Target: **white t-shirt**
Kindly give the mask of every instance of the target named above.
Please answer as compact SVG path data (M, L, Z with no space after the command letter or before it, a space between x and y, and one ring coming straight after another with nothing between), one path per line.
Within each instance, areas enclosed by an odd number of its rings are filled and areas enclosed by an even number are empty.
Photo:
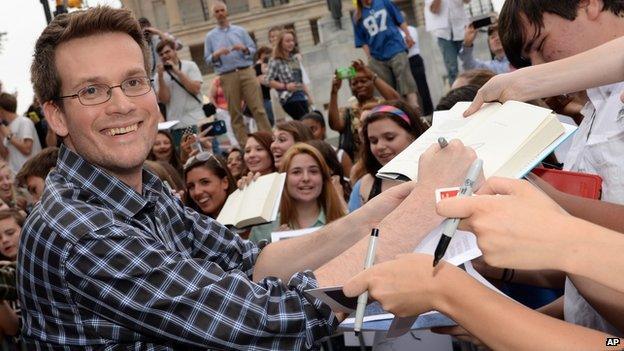
M164 80L168 87L170 92L170 99L166 106L167 113L166 120L179 120L180 122L175 125L174 129L183 129L190 126L196 125L200 119L205 117L201 104L172 79L169 73L165 72L163 74ZM203 81L201 73L197 65L192 61L180 60L181 68L179 69L193 81ZM159 81L157 78L154 83L156 93L159 88ZM195 95L199 101L203 101L201 94ZM176 77L177 80L181 82L180 78Z
M439 13L435 14L430 11L430 6L433 0L425 0L425 20L426 30L430 32L435 36L442 39L458 41L464 39L465 27L468 25L469 19L465 9L463 0L442 0Z
M624 82L587 90L590 101L584 108L582 112L584 117L573 139L564 163L564 169L574 171L597 174L603 178L602 190L602 200L615 203L624 204L624 156L624 112L624 105L620 99L620 94L624 89ZM602 317L579 293L570 280L566 279L564 299L564 318L568 322L598 330L614 335L623 336L620 332Z
M407 27L410 34L414 42L414 45L410 48L408 50L408 57L411 57L419 54L420 50L419 51L419 46L418 33L416 28L408 25ZM401 35L405 40L405 34L402 30L399 31Z
M34 124L30 119L23 116L17 116L8 126L14 138L23 139L29 139L33 141L30 155L24 155L12 144L5 138L3 141L4 145L8 150L8 164L14 175L18 172L26 161L41 151L41 146Z

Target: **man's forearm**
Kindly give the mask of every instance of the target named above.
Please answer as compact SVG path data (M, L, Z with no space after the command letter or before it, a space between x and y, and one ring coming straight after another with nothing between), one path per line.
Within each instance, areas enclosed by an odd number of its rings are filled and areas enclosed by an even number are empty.
M273 243L264 248L257 260L254 270L254 281L258 281L267 276L277 276L287 282L295 272L307 270L314 270L348 249L366 235L371 226L366 223L365 219L359 218L358 213L354 213L327 225L313 233L302 237L285 240Z
M201 90L201 82L197 81L194 81L189 78L188 75L181 71L179 71L178 74L180 81L185 88L189 91L194 94L198 94Z
M393 259L400 254L412 252L418 243L443 220L435 212L434 190L417 185L412 192L415 196L408 200L422 204L419 208L417 213L404 213L400 212L401 205L379 224L380 231L375 259L375 263L381 263ZM350 278L361 271L369 241L369 236L365 235L356 244L315 271L320 286L327 286L342 285ZM418 226L413 228L411 233L407 234L393 230L394 218L401 215L407 215L414 216L420 219Z

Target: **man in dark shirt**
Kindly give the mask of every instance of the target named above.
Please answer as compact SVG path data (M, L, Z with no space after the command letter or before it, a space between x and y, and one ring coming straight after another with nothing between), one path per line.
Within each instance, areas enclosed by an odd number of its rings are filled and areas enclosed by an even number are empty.
M188 209L164 187L159 178L141 168L156 137L159 112L150 82L149 53L138 24L129 11L100 7L56 17L37 41L32 69L33 84L52 129L63 138L56 169L49 174L40 204L36 205L23 228L18 259L18 286L24 321L23 336L27 349L107 349L128 348L146 350L203 349L293 350L314 348L316 340L332 333L338 322L327 306L302 292L311 288L341 284L360 270L367 244L367 233L376 225L384 235L376 255L381 262L401 253L411 251L419 240L442 220L434 213L434 188L458 184L475 154L456 142L443 150L432 148L420 165L443 165L420 172L418 184L411 182L389 190L358 211L308 236L269 245L261 250L212 219Z

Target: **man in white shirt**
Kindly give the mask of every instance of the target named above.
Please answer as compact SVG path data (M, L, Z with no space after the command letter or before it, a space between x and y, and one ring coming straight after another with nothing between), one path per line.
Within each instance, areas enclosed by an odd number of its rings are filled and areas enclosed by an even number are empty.
M507 0L501 12L499 23L501 39L511 64L517 68L553 61L575 55L605 43L614 38L624 36L624 3L616 0L594 0L582 2L559 0ZM603 178L602 200L617 203L624 204L624 191L622 184L624 176L624 120L620 112L624 107L619 95L624 88L624 82L587 90L589 101L582 112L584 117L574 137L563 168L574 171L598 174ZM605 308L604 291L598 287L581 287L576 280L567 279L563 308L564 320L617 335L623 335L622 323L618 329L613 324L618 321L616 308ZM611 313L610 323L602 318ZM609 300L621 302L621 296ZM579 294L577 287L584 295ZM601 310L599 314L594 308Z
M201 87L203 80L201 73L198 67L193 61L183 60L179 59L175 50L175 42L168 40L163 40L157 45L156 49L162 62L157 65L157 78L155 82L155 89L157 92L158 100L166 105L166 120L179 120L179 123L174 126L172 130L172 135L175 146L178 148L185 130L190 127L197 133L197 124L205 115L202 108L203 104L202 102Z
M16 114L17 101L14 95L6 93L0 93L0 137L2 141L0 143L0 156L8 161L9 166L14 175L16 174L27 160L41 151L41 147L34 124L30 119Z
M426 29L436 37L443 57L448 76L449 85L452 85L458 74L458 57L463 41L465 33L465 28L469 21L463 4L470 3L470 0L425 0L425 15Z

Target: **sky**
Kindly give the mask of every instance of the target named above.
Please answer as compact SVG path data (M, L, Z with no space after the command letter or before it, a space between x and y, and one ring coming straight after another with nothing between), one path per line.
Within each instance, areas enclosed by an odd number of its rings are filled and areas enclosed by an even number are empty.
M0 14L0 32L7 32L4 38L0 55L0 80L3 84L3 90L12 93L17 92L18 100L18 114L25 112L33 99L33 94L29 71L36 39L47 24L42 5L40 0L19 0L11 2L10 8L4 7ZM117 0L83 0L83 3L92 6L100 4L109 5L117 8L121 7L121 2ZM55 8L55 1L49 1L52 12Z

